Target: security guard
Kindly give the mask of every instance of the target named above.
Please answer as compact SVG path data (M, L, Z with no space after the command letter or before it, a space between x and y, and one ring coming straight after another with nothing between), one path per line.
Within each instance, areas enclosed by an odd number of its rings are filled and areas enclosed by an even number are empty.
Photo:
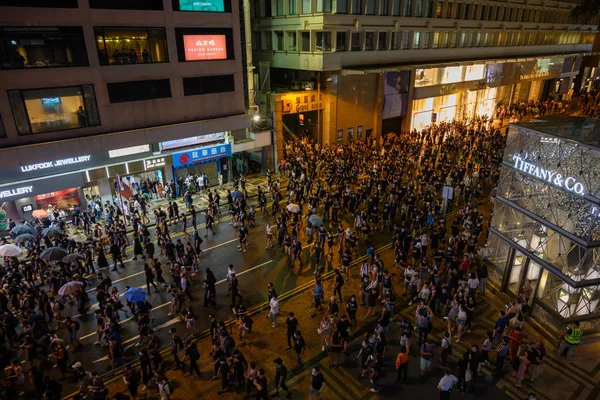
M580 321L576 321L570 323L566 328L566 334L564 337L564 339L560 345L558 351L559 356L563 354L567 349L566 356L567 360L570 360L572 356L576 346L580 343L581 338L583 334L583 331L580 327Z

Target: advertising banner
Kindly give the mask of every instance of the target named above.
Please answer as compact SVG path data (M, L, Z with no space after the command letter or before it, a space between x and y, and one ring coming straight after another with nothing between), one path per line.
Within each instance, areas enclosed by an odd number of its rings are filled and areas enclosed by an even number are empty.
M69 188L71 189L61 190L35 196L35 199L38 209L47 209L49 204L63 210L69 214L69 211L80 203L78 188Z
M382 119L387 119L396 117L405 116L407 112L409 86L410 80L410 71L397 71L395 72L386 72L384 76L385 77L384 86L384 98L382 115Z
M226 39L225 35L183 35L186 61L213 60L222 60L227 59Z
M337 132L337 141L343 141L343 136L344 130L342 129L338 129Z
M212 12L225 12L224 1L222 0L179 0L179 11L189 11Z
M354 132L354 128L353 127L349 127L351 128L348 128L347 133L347 137L349 141L353 139Z

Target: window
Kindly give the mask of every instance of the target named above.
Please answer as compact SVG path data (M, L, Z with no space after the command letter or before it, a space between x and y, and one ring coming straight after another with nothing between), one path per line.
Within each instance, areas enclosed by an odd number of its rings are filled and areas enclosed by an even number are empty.
M421 33L417 31L418 32L413 32L413 43L412 48L414 49L418 49L420 48L421 38Z
M381 0L380 3L380 15L389 15L389 1L391 0Z
M111 9L134 10L163 10L163 0L89 0L89 7L93 9Z
M159 80L154 80L132 81L126 82L108 83L107 87L110 103L116 103L149 100L171 97L171 92L169 79L161 79Z
M362 14L363 10L362 11L363 7L362 0L350 0L351 2L352 7L351 14Z
M215 76L189 77L183 79L184 96L191 96L217 93L232 92L235 90L234 79L234 75L219 75Z
M465 47L466 32L461 32L460 35L459 47Z
M401 14L401 0L392 0L393 2L392 11L392 15L395 16L400 16Z
M337 32L336 35L336 51L341 52L347 51L347 36L346 32Z
M81 27L45 27L41 28L31 27L0 28L0 69L38 68L84 66L89 66L83 32Z
M451 33L450 46L448 47L452 48L455 48L456 46L457 36L457 32L453 32Z
M284 0L276 0L276 14L277 16L281 16L285 15L284 12L283 6Z
M324 52L331 51L331 32L317 32L316 35L316 51L322 51Z
M130 28L108 27L94 27L98 56L100 65L115 65L145 63L153 63L168 62L168 53L166 36L164 28Z
M266 0L265 2L264 0L265 7L265 11L264 16L267 17L272 17L272 5L271 0Z
M439 2L437 5L436 10L436 18L441 18L442 16L442 12L443 2Z
M374 50L374 43L375 37L374 32L366 32L365 35L365 46L364 50L366 51L370 51Z
M296 32L288 32L287 35L287 47L288 51L296 51L297 49L297 36Z
M331 13L332 9L332 0L317 0L317 12L320 13Z
M172 0L173 9L174 11L197 12L231 12L231 2L228 0ZM133 0L127 0L131 2Z
M263 50L262 41L262 32L252 32L252 41L253 49L256 50Z
M487 10L485 5L482 5L481 8L481 14L480 18L481 20L485 20L487 16L486 12Z
M261 7L261 1L259 0L252 0L253 2L253 7L251 7L251 16L254 18L258 18L262 16Z
M410 39L410 32L408 31L403 31L402 34L402 49L409 49Z
M468 3L465 4L464 19L469 19L470 17L470 4Z
M0 6L28 7L38 7L61 8L78 8L78 0L0 0Z
M276 50L279 51L283 51L284 49L284 35L282 31L276 31L275 33L274 31L276 46Z
M429 0L427 8L426 17L430 18L431 17L433 16L434 5L434 1L433 0Z
M423 32L421 40L422 44L422 48L426 49L429 48L430 34L430 32Z
M462 3L457 3L455 6L455 11L454 18L456 19L460 19L461 17L462 7Z
M8 95L18 133L25 134L49 132L81 128L100 125L93 85L84 85L68 87L22 90L8 90Z
M441 47L444 48L448 48L449 43L449 39L450 33L448 32L442 32L441 37Z
M482 33L479 32L475 33L474 46L475 47L479 47L481 43L481 34Z
M415 17L422 17L423 15L423 0L415 0Z
M377 49L380 50L387 50L388 46L387 39L387 32L379 32L378 35L378 45Z
M347 14L348 12L348 0L337 0L336 8L336 12L340 14Z
M200 62L210 60L214 61L217 60L234 59L232 28L175 28L175 38L177 46L178 61L183 62ZM263 49L267 49L267 43L263 43Z
M273 41L272 32L268 31L264 32L263 31L264 36L265 50L268 51L272 51L273 49Z
M289 14L292 15L296 15L297 13L297 8L296 3L297 5L297 0L289 0Z
M453 3L448 2L447 4L446 13L446 18L448 18L448 19L452 18L453 12Z
M351 37L351 51L361 51L362 49L361 47L360 32L352 32Z
M308 14L312 13L311 4L312 6L312 1L310 0L302 0L302 13L304 14Z
M394 50L398 50L399 48L399 32L392 32L391 41L391 49Z
M439 48L440 44L440 32L435 32L433 36L432 48Z
M310 52L311 50L311 45L310 32L301 32L301 51L306 52Z
M404 16L410 17L412 14L412 0L405 0L405 5Z
M6 137L6 133L2 119L1 114L0 117L0 138L4 138Z
M376 7L377 1L375 0L366 0L366 15L375 15L376 13Z

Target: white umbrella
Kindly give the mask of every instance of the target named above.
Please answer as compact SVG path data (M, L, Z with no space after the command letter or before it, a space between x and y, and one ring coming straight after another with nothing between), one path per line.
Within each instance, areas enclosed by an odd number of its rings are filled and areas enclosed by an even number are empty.
M13 244L7 244L5 245L0 246L0 256L5 257L13 257L19 255L21 252L21 248Z
M286 206L286 208L287 210L292 213L296 213L300 212L300 208L297 204L291 203Z
M61 296L67 296L78 291L82 290L83 284L82 282L78 281L71 281L69 282L68 282L59 289L58 294Z

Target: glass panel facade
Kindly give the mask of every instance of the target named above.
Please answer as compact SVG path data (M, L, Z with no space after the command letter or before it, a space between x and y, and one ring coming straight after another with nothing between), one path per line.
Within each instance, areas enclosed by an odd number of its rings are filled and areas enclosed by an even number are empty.
M19 134L39 133L81 128L99 125L99 119L92 85L15 91L9 91L9 97Z
M0 69L38 68L85 66L89 66L82 27L11 27L0 29Z
M128 64L169 62L166 36L164 28L131 28L109 27L94 27L95 32L97 48L100 65L119 65Z

